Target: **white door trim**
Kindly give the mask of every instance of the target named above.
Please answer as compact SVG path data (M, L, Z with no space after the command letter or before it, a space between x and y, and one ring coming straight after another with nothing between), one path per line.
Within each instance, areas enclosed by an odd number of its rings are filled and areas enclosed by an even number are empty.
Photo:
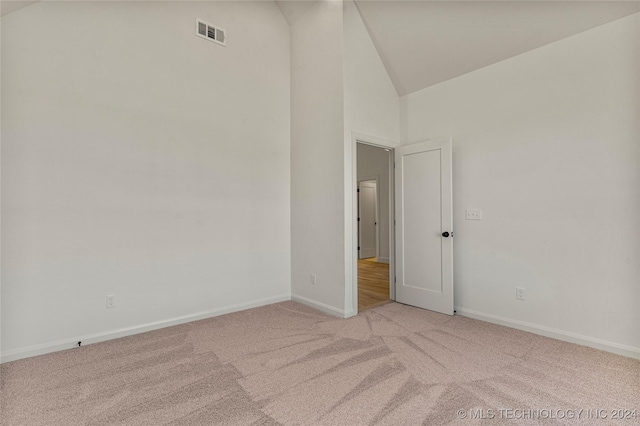
M389 161L390 172L389 177L389 218L390 224L389 228L390 274L390 299L395 301L395 287L394 283L395 271L395 229L394 225L395 217L395 202L394 198L395 186L395 179L393 167L394 150L398 143L396 142L352 131L351 136L351 163L346 165L347 169L346 176L350 177L350 182L346 185L348 190L345 204L346 214L346 230L345 235L346 261L351 264L346 268L345 281L345 291L351 298L351 306L346 306L345 317L355 316L358 312L358 280L357 223L357 144L361 143L390 150Z

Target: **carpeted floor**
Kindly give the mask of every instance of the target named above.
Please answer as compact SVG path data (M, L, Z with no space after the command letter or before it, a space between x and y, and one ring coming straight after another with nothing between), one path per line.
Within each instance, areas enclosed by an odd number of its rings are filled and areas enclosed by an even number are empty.
M2 364L1 425L229 425L322 424L326 425L495 424L517 423L544 424L584 423L638 425L638 419L612 420L614 409L640 410L640 361L458 316L450 317L394 303L369 310L349 320L336 319L290 301L80 348Z

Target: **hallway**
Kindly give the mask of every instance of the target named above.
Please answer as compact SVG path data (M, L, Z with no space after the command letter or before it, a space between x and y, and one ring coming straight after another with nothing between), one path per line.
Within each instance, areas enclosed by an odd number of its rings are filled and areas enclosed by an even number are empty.
M375 257L371 258L363 259L358 260L358 310L361 311L385 304L389 301L389 264L377 262Z

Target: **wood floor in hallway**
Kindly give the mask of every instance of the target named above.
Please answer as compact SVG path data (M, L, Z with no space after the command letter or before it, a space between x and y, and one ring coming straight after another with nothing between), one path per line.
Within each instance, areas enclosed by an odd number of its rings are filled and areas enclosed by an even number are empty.
M389 302L389 264L377 262L375 258L369 258L358 260L358 310L361 311L375 307L383 304Z

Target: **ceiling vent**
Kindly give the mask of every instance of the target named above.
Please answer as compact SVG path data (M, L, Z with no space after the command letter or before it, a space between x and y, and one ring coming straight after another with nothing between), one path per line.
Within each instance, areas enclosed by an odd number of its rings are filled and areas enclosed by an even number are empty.
M198 36L217 43L221 45L226 46L226 35L224 30L199 19L196 19L196 35Z

